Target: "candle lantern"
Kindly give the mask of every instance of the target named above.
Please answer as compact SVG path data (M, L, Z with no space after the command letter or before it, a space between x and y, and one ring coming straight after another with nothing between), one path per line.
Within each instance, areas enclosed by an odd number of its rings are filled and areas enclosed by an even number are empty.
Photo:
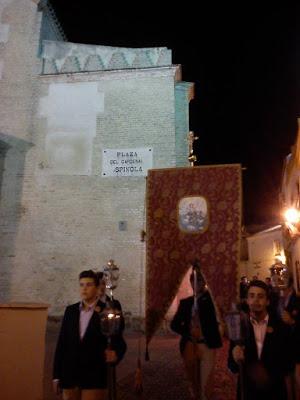
M226 326L227 326L228 335L229 339L237 344L241 342L241 317L240 313L237 309L236 305L232 303L232 308L227 314L225 317Z
M101 332L108 338L109 345L111 341L111 337L119 333L120 331L121 315L121 311L114 308L107 307L101 312L100 317Z
M282 263L283 262L277 259L270 269L271 277L271 283L274 289L280 291L288 287L289 275L288 269L286 265Z
M227 325L228 338L236 345L243 345L243 340L241 332L241 314L238 310L235 303L232 303L232 307L225 317L226 327ZM245 399L244 380L244 372L243 363L239 361L238 365L239 369L240 383L239 390L240 388L240 399L243 400Z
M287 266L283 264L281 260L276 259L276 263L272 265L270 269L271 275L271 283L273 288L279 297L278 298L277 312L280 319L282 317L285 310L285 304L284 289L288 288L289 282L289 272Z

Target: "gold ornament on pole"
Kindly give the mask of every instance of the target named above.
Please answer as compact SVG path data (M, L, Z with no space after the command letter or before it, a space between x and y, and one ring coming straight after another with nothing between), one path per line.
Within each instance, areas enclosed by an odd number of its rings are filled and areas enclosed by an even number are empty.
M190 166L194 166L194 164L197 160L197 156L194 153L194 141L199 139L199 137L194 135L194 132L192 131L191 130L188 134L189 153L188 159Z
M106 288L108 289L110 294L111 300L113 300L113 290L117 288L119 277L119 268L115 263L113 259L110 259L104 267L103 271L106 284Z

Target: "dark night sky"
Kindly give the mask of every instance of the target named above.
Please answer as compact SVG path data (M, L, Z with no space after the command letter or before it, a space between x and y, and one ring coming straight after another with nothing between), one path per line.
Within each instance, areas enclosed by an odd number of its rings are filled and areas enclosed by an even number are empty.
M244 199L244 223L273 223L278 217L278 195L283 161L296 137L300 100L299 92L300 48L299 7L288 5L273 6L243 2L239 9L227 2L221 7L215 3L210 6L205 2L197 3L197 11L191 6L179 9L162 10L152 2L143 3L143 9L130 6L120 6L116 1L105 7L99 0L51 0L69 41L114 46L137 47L166 46L173 51L173 64L182 64L183 80L195 82L196 95L190 109L190 127L199 137L196 149L200 164L240 163L247 168L243 173Z

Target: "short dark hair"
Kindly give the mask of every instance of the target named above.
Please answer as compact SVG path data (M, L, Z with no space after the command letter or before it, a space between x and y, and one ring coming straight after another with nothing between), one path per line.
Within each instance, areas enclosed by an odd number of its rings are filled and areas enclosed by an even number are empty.
M248 292L251 287L258 287L264 290L266 293L267 298L269 298L270 294L270 292L267 284L264 282L260 280L252 280L249 285L248 288Z
M94 280L95 286L98 286L99 284L99 279L97 273L92 270L84 270L86 271L82 271L79 275L79 280L83 278L90 278Z

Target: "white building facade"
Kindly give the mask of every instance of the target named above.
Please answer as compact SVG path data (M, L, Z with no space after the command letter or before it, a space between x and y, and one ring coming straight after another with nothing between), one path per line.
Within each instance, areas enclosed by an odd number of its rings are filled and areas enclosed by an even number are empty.
M1 270L0 285L1 301L37 301L51 303L50 314L60 315L67 304L77 301L77 282L79 271L89 268L100 270L111 257L120 267L120 283L116 293L126 311L139 316L144 294L144 244L140 240L140 231L144 228L145 184L148 168L162 168L188 165L189 102L193 97L193 84L181 81L181 67L172 64L171 51L166 48L129 49L68 43L53 13L45 1L38 4L30 0L0 0L0 185L1 189L0 210L0 266Z

